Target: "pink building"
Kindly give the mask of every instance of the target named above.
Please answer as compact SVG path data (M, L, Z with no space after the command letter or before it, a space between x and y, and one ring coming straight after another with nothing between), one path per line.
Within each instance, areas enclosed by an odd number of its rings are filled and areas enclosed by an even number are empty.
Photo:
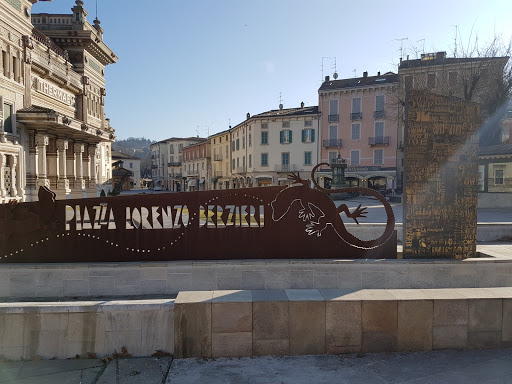
M397 102L396 93L398 89L398 75L391 72L380 75L369 77L365 71L363 77L337 80L330 80L328 75L319 90L319 109L321 114L320 127L320 156L321 162L329 162L338 155L347 160L348 166L346 174L348 186L363 186L381 190L393 189L395 185L396 172L397 130ZM331 177L329 168L324 168L319 174L325 185L329 185Z

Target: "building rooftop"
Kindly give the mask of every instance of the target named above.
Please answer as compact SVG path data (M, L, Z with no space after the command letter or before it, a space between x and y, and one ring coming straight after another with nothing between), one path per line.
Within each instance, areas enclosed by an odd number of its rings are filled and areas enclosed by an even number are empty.
M192 141L201 142L207 140L206 138L196 137L185 137L181 138L177 137L170 137L172 138L165 139L152 144L163 143L181 141Z
M490 60L504 60L508 61L508 57L469 57L464 58L450 57L446 57L446 52L437 52L435 53L422 54L420 59L402 60L401 61L399 66L399 70L422 67L442 65L458 64L463 63L483 61Z
M365 76L361 77L344 79L336 80L331 80L328 76L319 89L319 92L324 91L339 89L364 87L382 85L380 84L398 83L398 75L392 72L388 72L382 75L372 76Z
M318 114L318 106L309 106L307 107L303 107L283 109L279 109L267 111L253 116L250 118L280 117L287 116L292 116L309 115Z
M126 159L141 160L140 158L127 154L120 152L116 151L112 151L111 154L112 159Z
M505 155L511 155L512 157L512 143L503 143L501 144L482 147L480 147L478 155L481 156Z

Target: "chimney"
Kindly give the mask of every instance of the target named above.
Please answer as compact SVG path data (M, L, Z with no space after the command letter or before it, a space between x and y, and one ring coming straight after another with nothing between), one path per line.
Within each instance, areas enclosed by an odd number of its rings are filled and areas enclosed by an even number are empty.
M304 108L304 102L301 102L301 109Z
M250 113L246 113L248 114L246 116L248 120L250 117Z
M381 72L380 74L380 71L378 71L377 76L380 76Z
M366 71L363 72L363 76L364 78L368 77L368 72Z
M330 80L330 77L329 76L325 76L325 80L326 82Z

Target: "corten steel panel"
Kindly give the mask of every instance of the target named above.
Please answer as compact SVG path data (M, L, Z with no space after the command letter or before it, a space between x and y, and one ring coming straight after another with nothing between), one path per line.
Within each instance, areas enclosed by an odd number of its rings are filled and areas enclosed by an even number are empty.
M0 262L104 262L174 260L194 260L318 258L396 258L396 235L393 212L388 202L377 191L361 188L348 188L337 190L314 189L296 175L290 176L296 183L288 187L274 187L109 197L69 200L54 200L54 194L46 188L39 189L39 202L0 205ZM362 207L350 212L344 204L337 208L327 193L354 192L374 196L382 202L388 215L388 223L383 236L371 241L360 241L346 231L342 220L356 220L367 212Z
M409 91L407 97L407 128L405 132L404 175L404 258L458 258L476 257L477 206L478 192L478 139L477 132L480 126L480 113L478 104L456 98L437 95L422 91Z

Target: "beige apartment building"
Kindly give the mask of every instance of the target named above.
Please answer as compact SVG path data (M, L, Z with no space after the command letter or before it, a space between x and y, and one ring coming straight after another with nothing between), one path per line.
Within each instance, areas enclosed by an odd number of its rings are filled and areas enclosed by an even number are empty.
M229 129L213 135L209 138L210 142L212 175L211 178L211 185L212 189L230 189L232 184L231 161L231 151L230 147L231 141L231 133Z
M209 140L203 139L203 141L188 146L183 149L183 158L182 169L184 180L186 181L185 188L186 191L197 191L212 190L212 185L211 180L212 176L211 155L211 146Z
M11 201L36 201L39 186L45 186L55 191L58 199L97 196L99 185L111 179L110 143L114 140L114 132L104 114L104 104L106 94L104 72L105 65L117 62L117 57L103 41L103 31L97 18L92 25L87 21L87 14L82 1L77 0L71 14L31 14L32 5L38 0L0 1L0 107L0 203Z
M305 107L303 102L299 108L293 108L272 110L252 116L248 114L246 120L231 129L231 169L233 182L232 187L236 188L278 185L286 185L291 182L287 176L293 172L300 173L302 178L309 179L312 169L318 162L319 112L316 106Z
M120 152L112 151L111 155L112 159L113 167L115 167L115 164L133 173L130 177L130 188L141 188L141 159L137 157L133 156Z
M206 139L197 137L179 138L173 137L152 144L150 148L151 149L152 175L153 187L157 190L166 190L178 192L185 190L185 185L186 181L183 174L182 167L182 152L184 147L206 140Z

